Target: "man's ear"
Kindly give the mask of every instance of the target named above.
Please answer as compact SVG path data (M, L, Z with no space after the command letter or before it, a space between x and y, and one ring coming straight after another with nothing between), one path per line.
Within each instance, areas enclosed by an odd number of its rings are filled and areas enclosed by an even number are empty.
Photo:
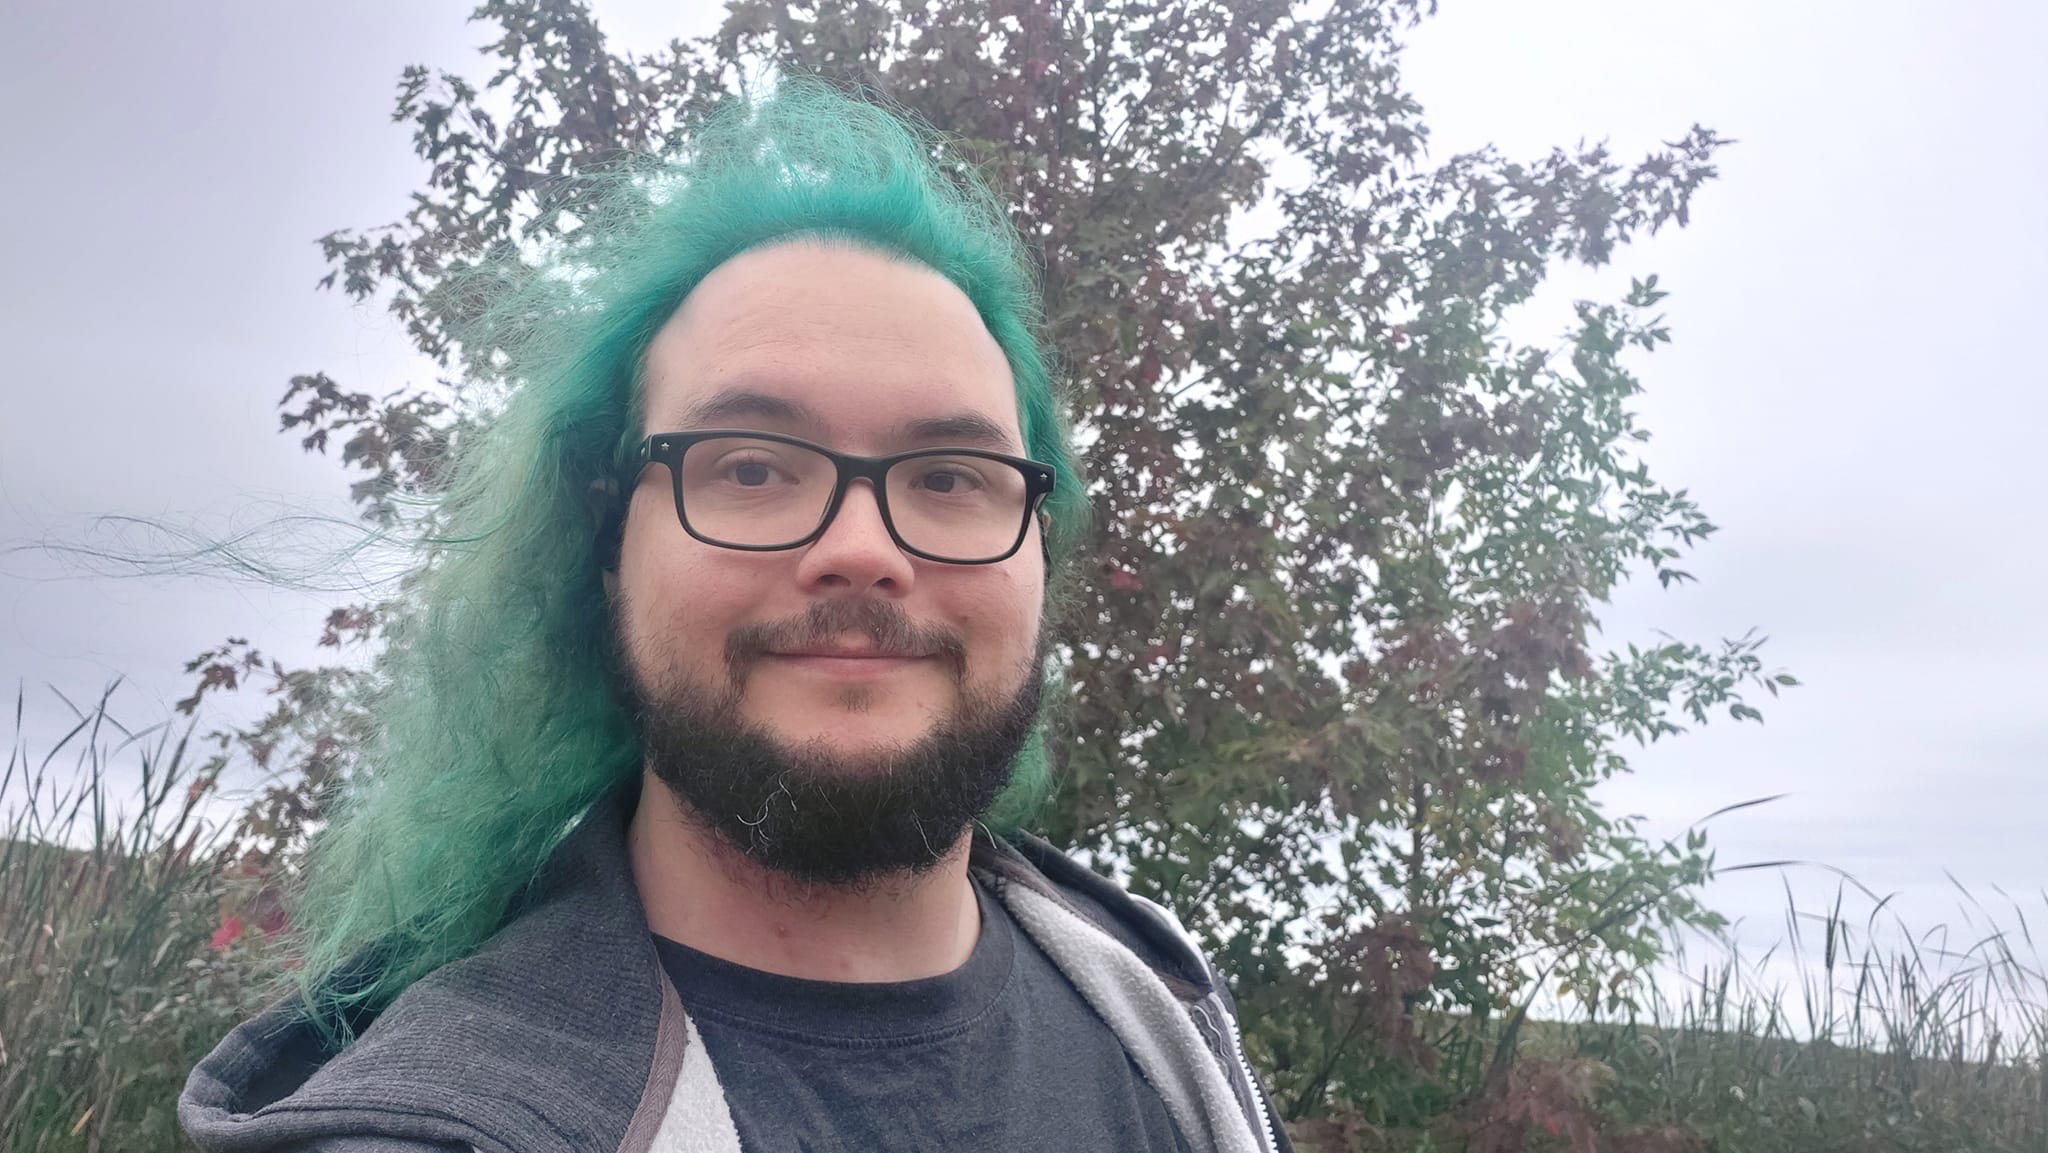
M585 492L586 505L596 526L593 542L593 554L604 577L608 597L614 591L626 509L615 480L607 477L592 482Z

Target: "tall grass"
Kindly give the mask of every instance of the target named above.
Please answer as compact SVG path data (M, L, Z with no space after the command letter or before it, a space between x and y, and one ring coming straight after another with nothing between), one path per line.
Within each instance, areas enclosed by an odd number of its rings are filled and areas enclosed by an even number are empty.
M1996 915L1963 889L1963 941L1950 925L1917 934L1887 914L1887 898L1858 920L1845 914L1841 889L1829 910L1802 911L1787 888L1787 935L1782 945L1752 960L1730 946L1693 968L1681 948L1671 962L1686 977L1677 994L1652 1001L1649 1017L1623 1026L1581 1025L1575 1033L1580 1051L1604 1061L1614 1074L1606 1106L1633 1121L1678 1127L1718 1150L1921 1150L2048 1153L2048 982L2025 906L2013 900Z
M164 727L131 734L108 715L105 695L39 756L32 755L22 733L23 699L17 692L14 729L0 788L0 939L0 1152L178 1149L175 1100L188 1069L238 1019L255 991L239 951L215 944L229 860L222 824L202 819L203 776L188 759L189 730L178 740Z

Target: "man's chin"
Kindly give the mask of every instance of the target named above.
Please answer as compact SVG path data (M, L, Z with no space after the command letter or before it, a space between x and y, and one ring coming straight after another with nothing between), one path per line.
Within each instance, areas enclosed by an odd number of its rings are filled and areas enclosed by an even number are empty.
M815 720L803 726L763 723L757 727L778 755L834 777L858 778L884 773L931 736L933 726L926 721L895 725L870 723L864 718L853 718L821 726Z
M958 713L964 704L958 691L933 686L799 685L763 685L756 676L737 695L740 719L749 726L798 744L821 737L863 741L886 740L904 744L923 738L943 719Z
M647 766L671 792L732 847L767 869L810 883L856 885L891 874L916 873L938 864L1008 783L1013 759L1027 738L1038 707L1035 691L1023 691L1002 708L972 719L943 718L906 737L884 727L863 740L826 718L789 732L689 708L686 704L641 713ZM880 726L882 718L864 717L855 724Z

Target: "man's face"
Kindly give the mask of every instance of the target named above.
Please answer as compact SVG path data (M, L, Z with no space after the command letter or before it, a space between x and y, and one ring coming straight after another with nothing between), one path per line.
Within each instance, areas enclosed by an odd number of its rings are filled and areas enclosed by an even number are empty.
M869 484L855 481L823 536L797 549L742 552L696 541L679 524L667 468L651 464L631 493L617 570L616 622L657 775L689 777L690 766L654 763L674 739L753 746L741 775L793 774L834 790L887 786L880 778L904 774L904 757L952 777L961 766L937 766L933 752L981 759L1015 753L1019 712L1034 712L1044 571L1035 523L1019 551L1001 563L967 566L918 559L893 543ZM798 241L751 251L714 270L656 335L645 357L645 434L728 428L784 434L852 454L878 456L926 448L977 448L1024 456L1011 375L1004 356L964 293L927 268L857 249ZM702 799L750 806L786 781L726 781ZM713 824L756 826L749 813L710 813ZM921 836L952 838L958 829L929 830L912 814ZM703 748L668 754L712 762Z

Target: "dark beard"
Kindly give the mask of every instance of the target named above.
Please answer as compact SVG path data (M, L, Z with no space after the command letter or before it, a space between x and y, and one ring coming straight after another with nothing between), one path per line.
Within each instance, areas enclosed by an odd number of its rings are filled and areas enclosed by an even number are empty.
M647 766L695 818L754 863L801 882L850 888L895 874L918 874L936 865L974 821L989 809L1010 781L1014 759L1032 732L1041 704L1040 656L1035 656L1021 686L1005 700L967 696L914 745L860 760L836 755L822 739L789 748L739 715L744 684L762 652L809 637L865 633L878 645L939 652L960 685L965 665L957 642L916 631L891 604L871 602L822 602L798 622L737 631L726 646L727 685L723 690L678 683L652 692L630 660L625 663Z

